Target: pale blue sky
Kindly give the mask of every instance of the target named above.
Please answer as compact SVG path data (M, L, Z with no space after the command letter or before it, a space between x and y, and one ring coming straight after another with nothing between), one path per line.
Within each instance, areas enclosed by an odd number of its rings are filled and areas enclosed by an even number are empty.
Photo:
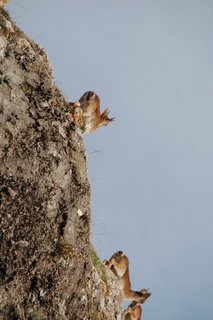
M46 49L55 72L56 81L69 100L76 101L86 90L94 90L100 95L103 109L107 105L117 120L110 126L102 128L94 134L84 137L89 158L89 173L92 186L92 233L93 241L102 258L108 258L114 251L122 249L129 256L133 288L149 287L153 293L152 297L144 306L144 320L201 320L213 320L213 293L213 231L213 147L213 90L213 2L204 0L129 0L85 1L77 0L11 0L9 10L19 25Z

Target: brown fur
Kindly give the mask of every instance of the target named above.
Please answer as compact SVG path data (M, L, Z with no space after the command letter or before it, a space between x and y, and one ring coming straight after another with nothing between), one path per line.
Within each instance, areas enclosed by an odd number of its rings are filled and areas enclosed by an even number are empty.
M132 302L128 307L122 314L125 320L138 320L142 319L142 309L141 304L142 304L150 297L151 293L148 292L148 289L143 289L142 288L141 293L143 293L143 297L140 300L136 301L132 301Z
M115 119L113 118L109 118L108 116L109 112L106 108L101 115L100 110L100 99L98 95L91 91L87 91L89 92L84 93L82 97L80 98L78 102L74 103L69 103L72 108L71 116L73 121L76 125L78 127L82 130L83 133L89 133L93 132L98 128L104 125L106 126L107 125Z
M0 7L4 7L10 0L0 0Z
M119 279L123 299L138 301L142 301L141 300L144 296L144 290L146 290L147 289L143 289L140 291L133 291L131 288L130 276L129 271L129 261L126 255L124 255L122 251L119 251L114 254L113 255L106 263L112 271L116 274Z
M140 320L142 316L142 308L140 304L140 303L133 301L124 312L123 314L122 314L125 320Z

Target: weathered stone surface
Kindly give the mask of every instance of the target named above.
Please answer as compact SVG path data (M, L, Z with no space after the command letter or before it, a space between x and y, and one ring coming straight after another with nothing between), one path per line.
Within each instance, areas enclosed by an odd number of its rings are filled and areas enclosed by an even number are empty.
M0 10L0 180L0 319L35 319L65 319L120 319L120 293L116 278L100 263L96 264L90 242L90 185L88 179L86 157L82 135L73 126L69 120L68 103L54 83L52 70L45 52L14 25L4 10Z

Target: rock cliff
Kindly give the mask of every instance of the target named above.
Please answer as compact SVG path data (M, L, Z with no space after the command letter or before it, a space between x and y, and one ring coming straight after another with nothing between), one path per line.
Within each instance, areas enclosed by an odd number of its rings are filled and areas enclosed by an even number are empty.
M9 320L18 319L39 320L50 319L54 320L77 319L91 320L112 319L120 319L121 299L117 281L113 275L101 262L92 247L90 241L90 186L87 173L87 159L82 135L70 122L68 102L54 83L53 72L49 64L47 55L42 48L24 34L11 20L5 9L0 9L0 319Z

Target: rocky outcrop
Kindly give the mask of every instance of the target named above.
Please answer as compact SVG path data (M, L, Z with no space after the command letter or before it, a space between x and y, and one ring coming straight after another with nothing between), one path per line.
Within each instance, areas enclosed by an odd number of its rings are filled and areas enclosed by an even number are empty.
M59 320L72 319L98 320L105 319L120 319L120 293L117 281L113 274L107 270L91 247L90 238L90 186L87 173L87 164L83 138L81 134L72 124L69 116L70 112L68 102L54 83L53 72L46 53L33 41L26 36L11 20L7 12L0 8L0 200L0 319L27 319L32 320L55 319Z

